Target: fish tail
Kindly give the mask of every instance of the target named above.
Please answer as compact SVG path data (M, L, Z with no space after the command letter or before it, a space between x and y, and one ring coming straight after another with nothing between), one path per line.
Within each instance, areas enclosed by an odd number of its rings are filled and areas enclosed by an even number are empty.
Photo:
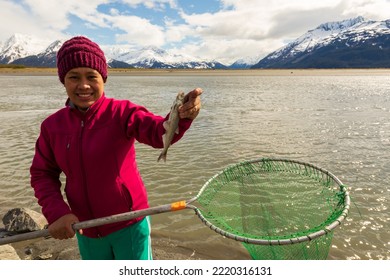
M159 156L157 160L158 163L161 159L165 160L163 161L166 162L166 158L167 154L166 152L162 152Z

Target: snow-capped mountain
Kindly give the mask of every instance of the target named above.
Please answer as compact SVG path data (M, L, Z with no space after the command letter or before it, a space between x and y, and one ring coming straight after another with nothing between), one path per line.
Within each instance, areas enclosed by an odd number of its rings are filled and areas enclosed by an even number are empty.
M129 67L142 68L169 68L194 69L227 68L226 66L216 61L207 61L197 58L173 53L151 46L140 49L135 49L129 46L119 46L101 46L107 58L108 65L113 68L125 68ZM55 67L56 63L56 53L64 41L57 40L50 43L44 40L40 40L31 36L16 34L6 41L0 49L0 64L14 64L37 67Z
M58 50L59 50L63 43L63 41L57 40L49 45L44 51L39 53L35 55L31 55L16 59L12 61L12 64L23 65L29 65L37 67L56 67L56 55Z
M259 55L255 56L248 56L244 58L239 59L229 66L229 68L234 69L248 69L259 61L263 56Z
M256 64L251 68L326 68L373 67L390 67L390 20L382 21L374 21L366 20L362 17L358 17L353 19L322 24L315 29L309 31L297 39L286 46L270 54Z
M109 47L102 47L107 57L110 57L109 64L113 61L118 62L123 62L135 68L169 68L167 69L180 68L204 69L213 68L227 68L226 66L214 61L205 61L199 58L197 58L180 54L175 54L153 46L145 47L141 49L134 49L115 46Z
M44 51L50 43L50 41L43 39L36 38L32 36L19 34L15 34L9 38L2 46L0 53L0 64L6 64L11 63L15 60L32 55L36 55Z
M330 22L322 24L306 33L286 46L272 53L260 60L259 56L241 58L230 66L226 66L214 60L207 60L157 48L152 46L136 49L131 46L118 45L110 46L101 46L106 56L109 66L113 68L122 68L133 67L137 68L198 69L221 69L230 68L234 69L259 68L390 68L390 20L382 21L371 21L358 17L353 19L336 22ZM49 41L27 35L15 34L6 41L0 44L0 64L19 64L27 66L56 67L56 53L64 41Z

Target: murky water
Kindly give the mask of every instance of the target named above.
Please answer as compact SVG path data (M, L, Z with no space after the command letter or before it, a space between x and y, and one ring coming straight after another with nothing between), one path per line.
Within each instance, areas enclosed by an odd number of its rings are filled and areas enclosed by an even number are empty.
M137 154L139 166L148 190L151 207L193 197L210 177L228 165L245 160L266 157L281 157L309 162L329 170L341 179L350 189L352 200L351 212L346 222L335 231L329 259L390 259L389 205L390 143L390 77L385 75L357 76L318 76L266 76L256 75L184 76L110 76L106 86L107 96L123 99L129 99L148 108L155 113L166 115L178 90L188 91L198 86L204 88L202 112L184 138L169 150L167 163L156 162L160 151L137 143ZM40 211L29 185L29 169L40 124L43 119L64 105L66 93L56 76L0 76L0 216L12 207L27 207ZM154 235L181 241L182 246L216 259L245 259L250 257L240 243L223 238L203 225L190 209L177 212L152 216L152 224Z

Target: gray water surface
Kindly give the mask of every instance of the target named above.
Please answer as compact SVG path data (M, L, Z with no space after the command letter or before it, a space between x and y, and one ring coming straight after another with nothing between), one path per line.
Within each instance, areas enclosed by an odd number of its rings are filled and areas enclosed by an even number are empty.
M138 164L148 190L151 207L194 197L209 178L227 166L245 160L266 157L279 157L309 162L331 171L349 188L352 200L351 212L344 224L336 229L328 259L390 259L389 207L390 191L389 183L390 161L390 116L390 77L382 75L346 75L334 75L293 76L230 75L196 76L110 76L106 86L106 96L129 100L145 106L156 114L167 114L177 92L200 87L205 90L202 96L203 106L200 114L182 140L169 149L167 163L155 161L161 151L136 143ZM14 207L26 207L41 211L29 183L29 170L41 121L50 114L64 106L67 94L56 76L0 76L0 215ZM208 229L189 209L177 212L152 216L152 230L155 235L181 241L182 246L206 254L215 259L244 259L249 257L241 244L223 237Z

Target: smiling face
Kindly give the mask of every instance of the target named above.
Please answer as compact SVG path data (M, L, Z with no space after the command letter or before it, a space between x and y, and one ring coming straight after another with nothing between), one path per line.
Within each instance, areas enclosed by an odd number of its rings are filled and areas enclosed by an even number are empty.
M66 90L68 96L73 104L77 106L80 110L84 111L88 108L103 95L104 89L104 82L102 77L100 73L92 68L81 67L71 69L65 76L64 83Z

